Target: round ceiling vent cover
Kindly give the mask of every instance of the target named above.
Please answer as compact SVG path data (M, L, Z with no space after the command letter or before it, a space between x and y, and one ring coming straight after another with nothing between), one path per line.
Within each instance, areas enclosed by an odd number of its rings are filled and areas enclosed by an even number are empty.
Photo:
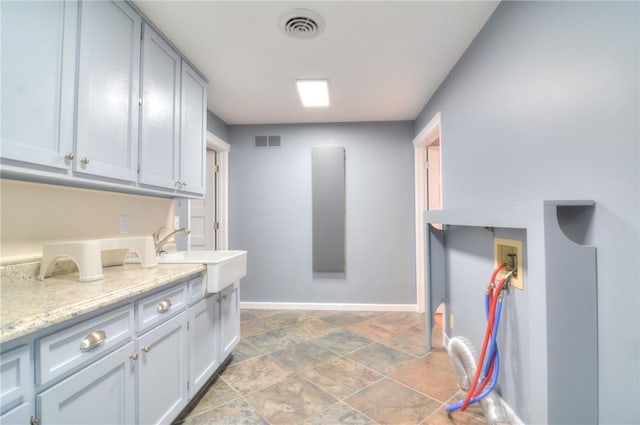
M318 13L309 9L292 9L283 16L280 21L280 26L284 33L295 38L302 39L308 39L313 38L320 34L324 29L325 25L322 16Z

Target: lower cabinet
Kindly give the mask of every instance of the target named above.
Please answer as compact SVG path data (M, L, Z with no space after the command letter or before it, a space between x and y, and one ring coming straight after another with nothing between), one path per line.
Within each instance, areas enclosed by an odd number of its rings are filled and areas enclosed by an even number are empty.
M135 367L130 358L134 350L134 343L130 342L114 352L98 360L45 391L36 396L36 400L42 424L135 424Z
M31 344L27 344L10 350L4 351L0 355L0 424L23 424L28 423L29 418L35 415L35 409L33 399L34 393L34 380L32 364L32 357Z
M21 425L28 424L29 419L34 416L32 403L24 403L0 415L0 424L7 425Z
M240 340L239 282L235 283L216 294L203 294L197 276L146 296L134 298L128 303L88 318L82 316L62 329L26 338L12 349L2 350L0 358L0 424L7 424L158 424L170 424L215 373Z
M220 356L221 361L227 358L240 341L240 320L239 297L239 282L236 282L224 289L219 293L220 309Z
M220 364L219 349L219 341L218 330L220 322L218 300L216 296L209 296L188 309L189 331L189 366L190 396L194 395L203 386L216 370Z
M138 424L149 424L170 423L186 405L188 401L187 381L188 351L186 314L183 312L137 338L136 342L138 357L137 361L138 397Z

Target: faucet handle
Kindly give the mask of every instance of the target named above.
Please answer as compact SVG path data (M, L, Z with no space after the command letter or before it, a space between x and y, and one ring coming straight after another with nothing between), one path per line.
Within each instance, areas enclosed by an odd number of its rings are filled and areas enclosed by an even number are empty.
M154 241L154 242L158 242L159 241L159 237L160 233L164 228L165 230L165 226L162 226L154 232L152 234Z

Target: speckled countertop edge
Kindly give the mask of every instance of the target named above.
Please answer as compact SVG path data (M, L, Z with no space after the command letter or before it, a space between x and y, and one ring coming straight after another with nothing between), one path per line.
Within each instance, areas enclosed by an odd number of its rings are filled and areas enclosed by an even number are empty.
M129 299L206 270L203 264L163 264L154 268L144 269L138 264L127 264L103 269L105 278L91 282L78 282L78 272L46 279L42 281L31 279L3 277L0 283L0 343L5 343L79 316Z

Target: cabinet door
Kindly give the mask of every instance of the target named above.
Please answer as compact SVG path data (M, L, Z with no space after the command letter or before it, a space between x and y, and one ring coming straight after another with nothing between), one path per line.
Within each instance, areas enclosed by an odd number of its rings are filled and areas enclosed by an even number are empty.
M131 342L125 346L97 361L37 396L37 403L41 424L133 424L135 420L135 362L129 357L133 352L133 343Z
M190 397L194 394L203 386L216 370L219 364L219 351L218 332L219 314L217 296L209 296L188 309L189 322L189 329L190 365L189 375L190 387Z
M171 423L186 405L188 398L187 382L188 378L188 372L186 314L182 313L172 319L155 328L138 338L137 345L139 355L138 366L138 423L146 424Z
M174 159L179 153L179 110L180 70L181 58L153 29L145 24L142 51L142 105L140 127L140 140L139 159L140 163L139 178L139 183L175 190L178 177L177 165Z
M31 417L35 417L35 413L33 411L33 402L24 403L0 415L0 424L7 425L24 425L29 423Z
M201 195L204 193L205 181L205 150L206 128L206 84L199 76L184 60L182 66L181 89L181 120L179 165L180 175L180 187L182 191Z
M120 1L88 1L81 4L79 29L80 33L78 74L76 155L74 161L74 172L133 182L137 180L137 161L140 41L141 19L129 5Z
M31 351L31 344L21 346L10 351L4 352L0 355L0 424L23 424L28 423L29 417L35 414L33 401L34 391L33 361Z
M221 349L220 362L224 361L230 354L240 341L240 320L239 297L239 285L237 282L225 288L219 295L220 305L220 345Z
M72 153L73 141L73 113L78 1L34 2L4 1L0 3L1 75L1 154L2 158L66 170L70 168L71 162L64 156Z

